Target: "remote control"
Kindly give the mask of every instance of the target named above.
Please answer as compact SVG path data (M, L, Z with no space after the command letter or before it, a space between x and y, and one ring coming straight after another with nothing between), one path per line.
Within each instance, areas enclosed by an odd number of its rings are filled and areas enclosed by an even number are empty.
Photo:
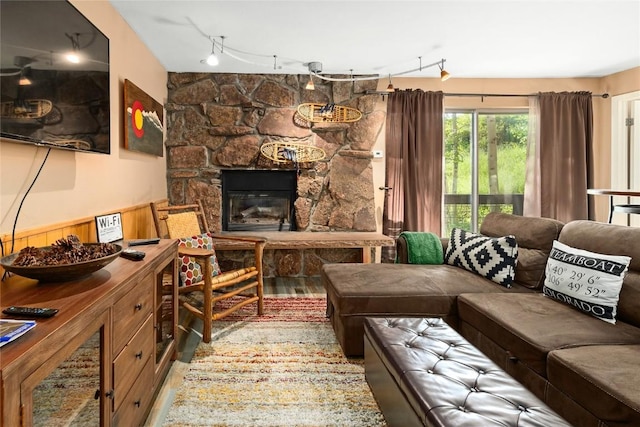
M138 261L143 260L145 256L145 252L135 250L133 249L127 248L123 250L122 249L121 256L127 259Z
M132 240L128 242L129 246L134 246L152 244L158 244L160 240L159 238L151 238L147 239L138 239Z
M47 308L31 307L23 307L11 306L4 309L3 313L10 315L18 316L35 317L43 317L45 318L54 316L58 311L58 309Z

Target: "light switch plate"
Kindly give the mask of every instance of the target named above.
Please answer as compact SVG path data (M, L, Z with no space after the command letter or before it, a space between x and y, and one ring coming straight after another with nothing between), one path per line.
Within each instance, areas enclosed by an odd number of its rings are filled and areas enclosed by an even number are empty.
M374 152L373 150L373 158L383 158L384 156L383 151L379 150L375 150Z

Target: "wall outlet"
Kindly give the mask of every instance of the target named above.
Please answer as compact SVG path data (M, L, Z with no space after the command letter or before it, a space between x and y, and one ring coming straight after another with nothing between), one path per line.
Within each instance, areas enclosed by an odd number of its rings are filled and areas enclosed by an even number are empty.
M383 158L384 156L384 155L383 151L379 150L375 150L374 152L373 150L373 158Z

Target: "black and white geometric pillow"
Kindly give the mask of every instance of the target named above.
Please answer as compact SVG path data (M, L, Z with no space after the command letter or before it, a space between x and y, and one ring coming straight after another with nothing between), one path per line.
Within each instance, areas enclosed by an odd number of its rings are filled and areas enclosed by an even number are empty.
M512 285L514 279L518 253L518 247L515 237L511 235L497 238L493 238L455 228L451 232L449 244L445 256L445 263L466 269L508 288Z

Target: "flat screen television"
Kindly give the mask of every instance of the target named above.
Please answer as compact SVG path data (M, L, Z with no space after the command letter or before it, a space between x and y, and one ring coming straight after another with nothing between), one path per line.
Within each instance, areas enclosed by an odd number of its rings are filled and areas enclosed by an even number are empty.
M27 0L1 0L0 8L0 140L73 150L110 154L109 39L67 0L49 0L45 1Z

